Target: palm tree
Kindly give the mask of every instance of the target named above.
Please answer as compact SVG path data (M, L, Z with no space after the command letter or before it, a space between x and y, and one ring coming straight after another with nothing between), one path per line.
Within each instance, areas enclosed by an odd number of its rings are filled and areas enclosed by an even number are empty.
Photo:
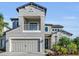
M9 24L5 22L4 23L4 18L2 14L0 14L0 37L4 36L3 35L3 31L4 27L5 27Z

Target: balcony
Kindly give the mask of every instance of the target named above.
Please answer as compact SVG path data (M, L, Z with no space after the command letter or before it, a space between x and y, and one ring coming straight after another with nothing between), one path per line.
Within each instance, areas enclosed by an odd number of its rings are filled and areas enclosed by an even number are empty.
M30 23L32 24L24 24L24 30L27 31L39 31L40 29L40 25L35 23Z

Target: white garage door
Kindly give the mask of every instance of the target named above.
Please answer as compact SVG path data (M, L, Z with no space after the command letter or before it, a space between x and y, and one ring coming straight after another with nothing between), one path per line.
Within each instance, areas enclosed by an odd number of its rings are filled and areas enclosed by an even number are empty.
M11 41L12 45L11 43L11 48L12 52L39 52L40 46L38 38L37 40L35 39L36 40L32 39L12 39Z

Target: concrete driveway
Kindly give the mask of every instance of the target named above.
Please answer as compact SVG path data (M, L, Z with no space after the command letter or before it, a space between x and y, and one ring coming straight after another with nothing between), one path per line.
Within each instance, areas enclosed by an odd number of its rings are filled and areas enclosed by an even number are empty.
M31 53L19 52L2 52L4 53L0 53L0 56L45 56L45 53Z

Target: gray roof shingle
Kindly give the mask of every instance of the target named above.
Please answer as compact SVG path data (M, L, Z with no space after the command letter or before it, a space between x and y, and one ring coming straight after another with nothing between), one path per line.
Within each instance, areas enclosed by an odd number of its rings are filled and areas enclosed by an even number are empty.
M74 34L68 32L64 30L59 31L65 34L67 34L71 36Z
M47 26L52 26L52 28L63 28L65 26L60 25L56 25L50 24L44 24Z

